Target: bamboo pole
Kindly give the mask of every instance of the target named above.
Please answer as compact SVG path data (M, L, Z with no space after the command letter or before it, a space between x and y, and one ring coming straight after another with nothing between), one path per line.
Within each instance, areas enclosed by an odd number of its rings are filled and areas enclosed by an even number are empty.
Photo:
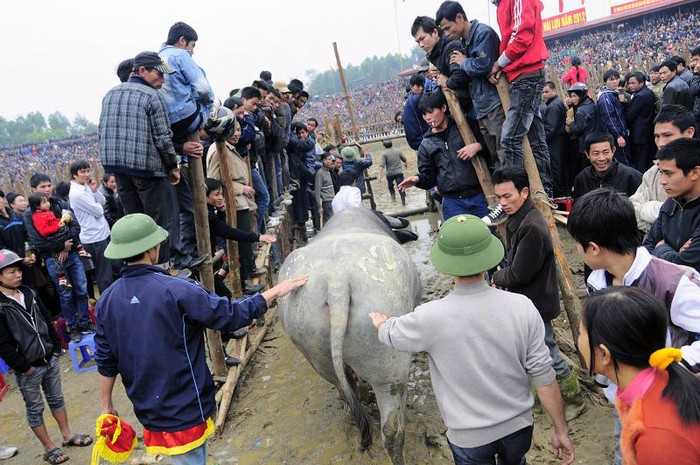
M189 157L189 180L192 193L195 215L195 226L198 252L201 257L209 256L200 269L200 277L203 287L210 291L214 291L214 277L210 253L211 247L204 180L203 165L200 157ZM223 376L226 372L226 368L221 337L218 331L206 329L208 349L212 367L212 371L215 376ZM188 134L188 141L199 141L198 132Z
M443 88L443 94L445 95L450 112L458 127L465 145L474 144L476 140L467 122L456 95L450 88ZM478 156L471 157L471 162L479 180L482 190L485 195L489 205L493 205L497 203L497 198L495 197L492 179L485 162L482 157Z
M217 154L219 158L219 164L223 188L226 204L226 221L229 226L233 228L237 228L237 206L233 184L233 179L228 158L228 152L224 141L217 141L216 146ZM237 244L233 241L227 239L227 259L229 263L229 278L228 282L234 297L240 297L242 293L240 278L239 260Z
M342 87L347 108L350 116L352 128L357 144L360 144L360 133L356 118L347 87L343 67L340 58L336 42L333 42L333 47L335 55ZM364 170L364 175L367 192L369 194L370 206L372 210L376 210L376 204L374 199L372 187L370 182L367 170ZM364 151L360 149L360 157L364 157Z
M266 321L264 325L252 339L249 348L245 351L245 355L241 359L240 365L229 369L226 381L220 390L221 394L220 396L221 400L215 421L215 425L217 432L221 433L228 413L238 380L243 370L257 350L265 335L276 315L276 307L272 307L266 314Z
M334 112L332 121L333 133L333 142L336 146L342 142L342 131L340 119L340 115Z
M562 298L574 341L578 340L579 333L580 303L569 264L562 247L558 231L547 196L544 190L532 150L526 135L523 140L524 163L529 179L534 202L547 221L553 245L557 267L557 275ZM496 86L502 103L503 108L507 115L510 108L510 101L509 88L505 76L502 75ZM586 366L585 361L578 351L579 362L582 367Z

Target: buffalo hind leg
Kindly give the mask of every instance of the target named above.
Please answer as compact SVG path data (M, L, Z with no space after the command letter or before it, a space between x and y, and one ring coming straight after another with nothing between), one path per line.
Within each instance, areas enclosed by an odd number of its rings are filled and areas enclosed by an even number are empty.
M405 465L403 449L404 445L404 428L406 396L406 387L404 383L400 382L396 383L378 385L373 387L381 417L381 429L383 442L385 449L389 456L393 465Z

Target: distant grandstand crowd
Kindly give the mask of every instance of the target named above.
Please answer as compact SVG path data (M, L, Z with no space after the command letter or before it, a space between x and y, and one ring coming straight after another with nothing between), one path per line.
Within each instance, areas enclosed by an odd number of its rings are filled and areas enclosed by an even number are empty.
M602 73L607 69L618 69L623 75L630 70L640 70L648 74L650 67L674 55L688 56L689 51L700 43L700 7L687 8L680 17L673 9L669 14L642 17L601 27L579 36L549 41L548 79L558 81L570 68L572 56L580 57L591 75L588 86L601 84ZM98 159L98 144L95 134L62 140L0 148L0 184L5 186L24 182L33 172L41 171L61 176L61 165L77 159ZM395 122L396 113L402 109L407 94L408 78L398 77L393 79L349 90L350 96L363 139L394 132L402 127ZM300 110L297 118L302 121L309 117L318 118L321 132L327 132L326 126L334 115L338 113L343 130L348 132L351 128L351 120L342 95L311 96L305 107Z

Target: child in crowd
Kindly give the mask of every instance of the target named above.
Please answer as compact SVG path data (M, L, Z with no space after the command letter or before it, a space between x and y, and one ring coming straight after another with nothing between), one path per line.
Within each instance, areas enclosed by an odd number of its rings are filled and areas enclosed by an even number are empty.
M700 463L700 380L684 366L683 355L680 349L666 347L668 312L660 301L650 294L638 288L612 286L596 293L586 301L581 318L578 347L592 374L600 374L614 381L617 386L616 407L622 422L621 446L625 464L652 465L670 464L687 465Z
M42 237L48 237L56 234L71 221L71 212L65 209L61 218L57 218L50 209L50 203L47 197L41 194L35 194L29 196L28 200L30 208L32 212L32 220L37 231ZM57 253L54 257L56 262L59 286L64 289L71 289L72 287L66 276ZM82 257L90 257L90 254L83 249L82 245L77 245L78 254Z

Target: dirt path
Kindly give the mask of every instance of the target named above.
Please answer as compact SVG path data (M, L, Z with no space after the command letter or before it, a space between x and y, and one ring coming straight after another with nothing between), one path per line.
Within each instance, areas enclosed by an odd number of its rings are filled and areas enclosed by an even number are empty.
M360 453L358 433L346 408L333 387L318 376L291 342L279 323L274 325L242 378L223 434L209 443L208 465L297 464L387 464L376 423L374 428L375 444L368 453ZM406 427L406 455L408 464L449 464L453 462L443 434L445 430L431 388L426 355L415 355L409 382ZM611 462L611 408L591 403L586 413L572 423L573 437L577 447L577 464L599 465ZM10 465L35 465L41 463L41 447L26 425L23 402L10 375L10 391L0 405L0 443L20 446L20 454L4 463ZM99 412L96 373L74 374L67 356L61 359L63 383L71 424L75 432L94 433L94 422ZM434 240L435 219L426 216L412 218L412 226L421 239L407 245L420 272L424 288L424 301L444 296L451 288L448 278L434 271L429 263L428 252ZM536 416L535 438L527 461L532 464L554 463L549 449L550 423L546 416ZM125 419L140 429L121 385L116 383L115 405ZM391 203L384 180L373 184L379 210L391 211L400 209L400 203ZM89 464L90 449L67 449L73 464ZM425 198L423 190L413 189L408 192L408 207L422 207ZM576 272L581 266L569 237L562 233L562 240ZM394 145L402 149L409 159L408 175L416 172L415 154L398 138ZM60 440L58 431L47 411L45 415L52 438ZM370 173L377 173L381 144L372 147L375 163ZM561 317L556 323L558 334L567 334L565 318ZM370 397L369 408L376 421L378 412ZM144 451L140 448L131 463L136 463ZM566 347L573 347L569 338ZM579 286L583 280L577 275ZM159 463L170 463L167 458Z

